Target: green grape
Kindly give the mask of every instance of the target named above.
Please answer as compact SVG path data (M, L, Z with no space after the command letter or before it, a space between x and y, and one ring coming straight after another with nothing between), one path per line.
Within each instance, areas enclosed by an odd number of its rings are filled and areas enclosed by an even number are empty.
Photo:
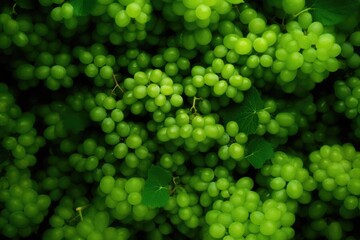
M266 51L268 48L268 43L266 39L264 38L258 38L254 40L253 45L254 50L258 52L258 53L262 53Z
M222 238L225 235L226 229L221 223L214 223L212 224L211 224L209 229L209 233L211 236L212 237L218 239Z
M358 187L360 186L360 180L358 179L351 179L347 185L347 188L350 193L354 195L360 195L360 192Z
M104 119L103 120L101 124L102 131L106 133L110 133L114 131L115 129L115 123L112 118L108 117Z
M106 118L107 114L105 109L101 107L97 107L93 108L90 112L90 118L94 121L98 122L102 121Z
M292 126L295 122L294 116L292 114L288 113L283 112L285 113L280 113L276 115L275 120L276 121L278 122L280 126L284 127L288 127Z
M275 177L277 178L273 178L270 183L270 187L274 190L280 190L284 188L286 184L286 183L283 178L279 177Z
M303 188L301 184L298 180L292 180L287 184L286 189L286 191L289 197L293 199L296 199L300 197L303 193Z
M100 67L98 68L102 68L106 63L106 57L103 55L96 55L94 58L94 62L95 66Z
M261 18L257 18L257 17L253 19L249 22L249 32L257 34L264 32L266 26L266 22Z
M236 52L237 53L241 55L245 55L249 54L252 50L252 46L253 44L251 40L247 38L240 38L235 42L234 49Z
M83 6L76 1L40 0L37 7L28 0L17 0L15 5L3 3L0 18L0 44L4 77L0 86L0 173L0 230L2 238L17 239L34 238L55 239L128 239L145 235L150 239L222 239L226 240L245 239L357 239L352 220L358 218L360 189L359 154L355 145L359 137L360 59L358 52L360 41L358 14L349 10L341 23L331 24L320 14L322 10L332 15L331 3L317 3L325 9L305 9L313 7L304 0L249 1L233 0L187 0L181 1L117 0L100 0ZM251 153L255 137L269 143L270 150L260 144ZM167 172L151 175L153 165ZM333 78L333 85L326 87L321 83ZM252 164L259 164L257 171L248 170ZM224 108L230 109L230 117L223 114ZM260 94L251 94L250 88L256 88ZM256 131L248 128L253 124L257 125ZM151 201L163 206L151 206ZM340 145L345 139L349 143Z
M244 153L245 151L243 146L238 143L233 143L229 146L229 150L228 150L230 155L233 159L238 160L242 159L244 157Z
M18 22L12 19L9 19L3 26L4 33L7 35L12 35L16 34L19 30L19 26Z
M177 193L176 200L176 201L179 207L184 208L188 206L189 206L190 202L190 200L189 196L186 192L182 192L178 194Z
M272 221L266 220L262 222L260 226L260 233L261 233L266 236L270 236L275 234L274 233L276 232L276 223Z
M74 11L74 7L69 3L65 3L61 6L61 10L62 16L64 19L71 19L73 17Z
M129 17L134 18L138 17L139 16L141 12L141 8L139 4L134 2L135 3L130 3L130 4L126 6L126 13Z
M343 232L341 228L341 226L339 222L333 222L329 224L326 229L326 235L328 239L341 239L343 234Z
M288 0L282 0L282 7L284 11L288 14L296 14L300 12L304 7L305 5L305 1L303 0L290 1Z
M303 58L302 54L301 54L298 52L293 52L287 57L286 64L286 68L290 70L295 70L301 67L304 61Z
M212 34L210 30L206 28L196 30L194 34L195 40L199 45L204 45L202 46L209 44L212 39Z
M112 79L113 75L113 69L109 66L104 66L100 68L99 75L104 79ZM96 61L96 58L95 59Z

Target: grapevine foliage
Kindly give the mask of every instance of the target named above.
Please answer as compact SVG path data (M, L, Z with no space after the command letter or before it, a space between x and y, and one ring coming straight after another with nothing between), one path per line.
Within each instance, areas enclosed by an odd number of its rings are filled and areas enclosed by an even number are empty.
M172 178L171 173L163 168L158 166L152 165L148 171L148 177L145 183L144 188L142 194L142 203L150 207L161 207L165 206L169 198L169 185Z
M232 105L223 111L222 110L221 116L224 118L225 122L234 121L238 123L239 127L239 131L248 134L254 134L258 126L258 121L259 121L257 113L260 110L264 109L264 104L257 89L255 87L251 87L245 94L243 102L239 105Z
M343 21L348 18L348 16L357 11L359 6L359 1L349 0L316 0L311 4L310 9L312 12L314 19L321 22L325 25L334 25L339 23Z
M273 157L274 153L273 147L271 143L270 143L264 139L259 137L255 137L257 138L252 139L247 146L247 150L248 154L245 157L250 163L254 168L258 169L262 167L266 161L267 161Z
M45 240L102 239L174 239L178 240L197 239L360 239L359 233L354 231L359 216L360 178L360 151L356 148L360 138L360 0L266 0L262 1L226 0L13 0L0 3L0 47L3 78L0 84L0 231L1 239L41 239Z

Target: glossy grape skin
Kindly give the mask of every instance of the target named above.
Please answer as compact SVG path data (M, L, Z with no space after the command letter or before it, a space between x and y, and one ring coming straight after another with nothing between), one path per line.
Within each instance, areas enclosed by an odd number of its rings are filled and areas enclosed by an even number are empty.
M239 0L188 0L180 1L118 0L98 0L92 11L80 17L75 1L40 0L37 7L27 6L28 0L18 0L15 5L5 3L1 5L0 24L0 46L3 56L1 61L6 77L0 85L0 155L1 159L0 203L4 208L0 215L0 235L16 239L35 233L45 239L128 239L144 235L151 239L282 239L353 238L351 220L358 217L359 178L357 149L348 145L340 145L344 141L356 143L359 135L358 101L360 94L357 68L360 62L357 51L359 46L358 15L349 13L348 19L336 26L326 26L318 17L316 9L305 10L305 0L282 0L244 3ZM169 198L164 206L153 208L143 203L143 192L152 164L170 172L169 180L156 189ZM251 88L257 88L262 99L261 108L251 112L251 120L258 122L254 135L243 132L246 121L239 120L237 115ZM251 161L253 154L248 147L256 137L270 142L275 153L259 168L253 168ZM221 112L228 106L231 113L230 121ZM45 224L48 229L44 233L37 229Z

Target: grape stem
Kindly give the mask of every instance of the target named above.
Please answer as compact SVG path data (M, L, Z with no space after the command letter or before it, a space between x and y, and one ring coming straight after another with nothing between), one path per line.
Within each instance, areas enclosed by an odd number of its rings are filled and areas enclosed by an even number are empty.
M123 93L125 92L121 87L118 82L115 74L113 74L112 77L114 81L115 85L111 92L111 95L116 95L115 91L116 91L117 88L121 90L120 91Z
M178 182L180 179L180 177L174 177L173 176L172 181L174 185L174 187L170 189L170 193L168 194L172 195L178 190L176 189L182 188L184 188L180 186Z
M264 111L268 111L266 110L271 109L271 107L267 107L262 109Z
M293 15L293 18L296 18L297 17L301 14L305 12L307 12L314 9L314 8L309 7L307 8L306 8L297 13L298 14Z
M238 5L234 4L233 3L233 7L237 10L238 15L240 16L240 11L238 7Z
M197 114L196 102L197 100L201 100L201 98L195 97L193 99L192 107L191 105L190 111L194 113L195 114Z
M12 8L12 13L11 14L17 15L17 13L15 9L17 5L16 1Z
M174 186L178 186L180 183L180 178L181 177L177 176L172 178L172 183L173 181Z
M75 208L77 209L75 209L78 213L79 211L79 215L82 222L83 220L82 210L83 210L89 207L91 205L89 204L86 205Z

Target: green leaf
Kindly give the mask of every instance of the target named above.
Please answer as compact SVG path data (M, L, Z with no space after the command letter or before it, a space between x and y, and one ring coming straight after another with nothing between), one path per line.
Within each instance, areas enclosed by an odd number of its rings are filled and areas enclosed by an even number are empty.
M171 181L172 177L170 172L158 166L152 165L148 171L148 177L145 183L144 188L142 192L142 203L147 206L152 207L161 207L165 206L169 198L169 185Z
M67 132L72 132L76 134L82 131L89 125L88 116L85 112L77 112L69 108L68 108L64 111L63 111L61 115L62 117L64 127Z
M158 185L154 182L150 181L146 181L144 187L144 189L142 193L142 203L147 206L155 208L157 207L161 207L165 206L169 198L169 189L166 187L160 186Z
M326 26L338 24L348 18L348 16L355 12L359 11L359 1L349 0L315 0L310 8L315 21L319 21Z
M171 182L172 178L172 177L171 173L167 170L163 168L158 166L152 165L148 171L148 179L155 180L161 185L167 185Z
M247 156L245 157L250 163L254 168L258 169L262 167L265 162L273 157L274 153L273 147L271 143L260 137L256 137L250 141L247 147Z
M85 16L90 14L91 12L95 7L97 3L97 0L70 0L70 2L74 8L74 12L75 16Z
M236 121L239 126L239 131L248 134L254 134L258 126L258 121L259 121L257 113L264 108L264 104L261 98L259 93L255 87L251 87L245 94L243 102L239 105L231 105L225 109L221 111L221 115L226 122L232 121Z

